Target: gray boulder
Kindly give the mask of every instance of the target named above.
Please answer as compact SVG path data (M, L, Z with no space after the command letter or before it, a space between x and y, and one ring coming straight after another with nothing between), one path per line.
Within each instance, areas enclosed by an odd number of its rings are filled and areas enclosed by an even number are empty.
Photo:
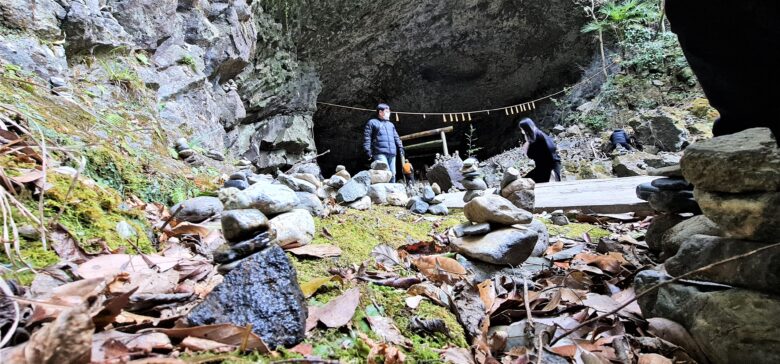
M722 290L713 287L688 285L677 283L665 285L638 300L644 318L661 317L677 322L686 328L708 358L713 364L722 364L742 362L749 363L771 363L780 362L780 319L780 299L776 296L738 288ZM634 282L636 291L639 292L671 278L661 272L646 270L637 274Z
M111 13L119 23L130 36L133 42L143 49L155 49L159 41L171 36L177 29L171 23L176 17L177 2L162 2L154 0L135 0L131 1L117 0L107 0L106 5L110 6Z
M425 202L430 203L436 196L436 195L431 186L424 186L422 192L422 198Z
M258 209L267 216L271 216L286 212L291 210L297 206L299 202L294 191L288 187L280 184L274 184L260 180L259 182L251 185L244 190L230 196L226 196L225 205L226 209L246 209L253 208Z
M780 252L780 248L767 250L763 253L751 255L741 259L720 265L715 269L711 269L692 275L691 279L703 280L746 288L768 293L780 294ZM665 266L668 273L676 276L684 274L710 264L765 247L769 244L702 235L695 235L687 238L676 254L665 262Z
M533 252L539 235L533 229L518 229L510 227L492 231L484 236L465 236L460 238L456 237L450 239L453 249L467 257L491 264L517 266L523 263Z
M484 179L480 177L474 178L464 178L461 183L466 190L487 190L487 185Z
M370 174L371 182L372 184L383 183L389 183L392 179L393 175L391 171L387 170L376 170L372 169L367 172Z
M738 193L745 193L763 191L780 191L780 150L775 139L768 128L752 128L733 134L721 136L695 143L687 148L681 162L682 172L686 179L699 189L715 192Z
M344 186L346 184L347 180L342 177L337 175L333 175L325 184L337 190Z
M43 45L40 40L33 36L20 35L13 37L7 37L0 41L0 58L9 63L19 66L23 69L34 73L45 79L57 76L66 76L69 72L64 48L59 45Z
M342 187L338 191L335 199L339 202L349 203L356 201L364 196L368 194L371 184L371 177L368 171L361 171L351 179Z
M442 161L433 165L433 166L426 171L426 176L431 183L435 183L439 185L443 191L448 191L453 187L462 190L464 189L460 181L463 179L460 170L463 166L463 161L457 157L453 157Z
M506 199L500 196L490 194L485 196L475 198L469 202L464 207L464 214L469 221L476 223L481 223L485 222L505 225L522 224L526 224L531 223L533 217L531 213L515 206Z
M277 178L281 183L289 187L294 191L301 192L316 193L317 186L307 181L283 174L280 174Z
M356 201L349 204L348 207L361 211L365 211L370 209L372 205L372 201L370 197L369 196L365 196L360 199Z
M549 234L547 229L544 223L538 220L534 219L528 226L529 229L533 230L537 233L538 237L536 243L530 257L541 257L549 246Z
M268 219L263 213L256 209L242 209L240 210L230 210L222 212L221 222L223 234L226 240L233 242L240 241L251 237L268 228Z
M650 250L656 252L660 252L664 251L663 244L664 233L665 234L676 225L684 221L686 219L678 214L661 214L654 217L646 231L645 236L645 240Z
M535 183L532 179L526 178L516 178L501 188L501 196L505 197L516 206L527 211L533 211L535 206Z
M305 337L305 324L307 316L307 310L305 298L298 285L296 272L283 250L277 246L273 245L268 248L243 260L238 266L227 274L222 282L197 306L187 316L188 323L192 326L228 323L243 327L250 323L253 332L260 336L269 347L285 346L290 347L302 341Z
M373 203L381 205L388 204L395 206L405 206L408 198L404 184L380 183L382 184L372 184L369 191L369 196Z
M469 190L464 194L463 201L467 203L474 199L475 198L485 195L485 191L483 190Z
M276 239L277 243L284 248L293 248L309 244L313 239L315 231L315 227L314 220L308 210L295 209L289 212L281 214L273 218L269 222L269 229L272 238Z
M429 207L429 204L425 202L422 198L418 196L414 196L408 200L406 207L413 213L422 214L426 213Z
M660 237L662 256L667 258L677 254L682 244L691 237L698 234L713 236L720 236L723 234L721 230L717 225L704 215L698 215L674 225Z
M387 163L383 161L377 160L376 160L371 163L370 168L372 170L389 170L389 167Z
M697 186L695 193L696 199L705 215L721 228L726 235L734 238L761 241L775 241L780 234L780 192L733 194L701 191Z
M684 125L684 121L682 120L670 110L665 108L658 108L654 113L644 116L642 122L637 124L633 125L636 137L640 144L646 146L653 146L657 148L661 151L676 152L681 150L687 144L688 132Z
M224 208L222 203L217 197L202 196L186 200L174 205L171 209L172 212L178 211L181 206L181 210L176 215L176 220L198 223L203 221L222 212Z
M639 151L635 151L627 154L616 156L613 160L612 166L613 172L617 177L629 177L634 176L647 175L651 164L659 165L655 162L660 161L660 158L654 155Z
M438 215L448 215L449 211L447 207L443 204L435 204L433 205L429 205L427 211L429 214Z
M322 202L318 196L314 194L306 192L296 192L299 202L297 209L303 209L308 211L313 216L319 216L322 212L324 208Z

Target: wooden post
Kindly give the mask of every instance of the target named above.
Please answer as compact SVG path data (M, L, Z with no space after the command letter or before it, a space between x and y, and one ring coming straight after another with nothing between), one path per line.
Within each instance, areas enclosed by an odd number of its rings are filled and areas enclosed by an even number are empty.
M441 131L440 133L443 150L444 155L447 156L449 155L448 151L448 147L446 137L446 135L444 131Z

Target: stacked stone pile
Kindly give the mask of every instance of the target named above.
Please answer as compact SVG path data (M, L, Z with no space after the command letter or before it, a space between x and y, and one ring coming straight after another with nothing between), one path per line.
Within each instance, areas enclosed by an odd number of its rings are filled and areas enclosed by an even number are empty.
M487 189L487 185L479 169L477 160L473 158L468 158L463 162L463 166L460 170L463 178L460 182L466 191L466 193L463 198L464 202L468 202L477 197L484 195Z
M174 147L180 159L181 159L185 162L191 166L195 167L202 166L204 163L203 159L199 156L197 152L191 148L185 138L177 139Z
M441 188L435 183L432 185L427 185L423 187L422 192L420 196L415 196L409 199L406 205L407 208L414 213L421 214L429 213L435 215L449 215L449 210L444 204L444 195L441 194Z
M665 252L673 255L664 263L665 271L676 277L719 261L769 246L777 242L780 235L780 149L768 128L755 128L693 144L687 149L681 163L682 175L695 186L694 193L704 215L674 226L663 236L679 245L678 251L672 245ZM682 283L669 284L639 302L645 317L664 317L678 322L688 329L694 339L712 363L755 362L780 362L780 258L780 248L770 248L764 251L691 275L690 279L706 282L693 285ZM638 291L669 278L661 271L644 271L637 276ZM709 235L706 230L716 231Z
M520 178L520 171L515 168L508 168L504 174L500 184L500 194L514 204L515 206L528 211L533 211L535 204L535 183L532 179L526 178Z
M548 244L548 236L546 228L542 222L533 219L532 213L516 206L506 198L493 194L488 194L484 196L475 197L464 206L464 214L469 221L453 228L450 242L456 251L468 258L495 265L508 266L518 266L532 256L541 256Z

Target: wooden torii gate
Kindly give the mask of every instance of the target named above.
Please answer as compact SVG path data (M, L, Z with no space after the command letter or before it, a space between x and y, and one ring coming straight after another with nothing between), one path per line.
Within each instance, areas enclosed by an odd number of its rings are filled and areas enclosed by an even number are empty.
M441 144L445 155L449 155L446 134L453 131L452 125L447 127L424 131L406 135L400 137L401 141L411 140L430 136L439 135L441 139L405 146L404 149L408 151L418 149L423 149Z

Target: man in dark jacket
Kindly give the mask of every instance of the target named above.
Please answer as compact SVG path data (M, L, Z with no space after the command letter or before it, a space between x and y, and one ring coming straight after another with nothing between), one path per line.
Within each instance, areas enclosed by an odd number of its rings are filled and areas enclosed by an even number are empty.
M363 148L369 159L374 161L379 160L387 163L393 176L390 183L395 183L396 167L396 157L399 153L402 157L404 153L403 145L393 123L389 121L391 113L390 108L387 104L382 103L377 106L377 117L371 119L365 124Z
M629 151L633 149L630 143L630 138L626 132L622 129L615 129L610 137L610 145L609 152L613 152L619 145Z
M519 122L518 126L524 134L526 139L523 149L528 157L535 161L536 167L523 178L532 178L536 183L542 183L549 182L551 173L554 172L556 181L561 181L561 165L560 158L557 152L557 148L553 140L547 135L536 127L533 121L528 118L524 118Z

